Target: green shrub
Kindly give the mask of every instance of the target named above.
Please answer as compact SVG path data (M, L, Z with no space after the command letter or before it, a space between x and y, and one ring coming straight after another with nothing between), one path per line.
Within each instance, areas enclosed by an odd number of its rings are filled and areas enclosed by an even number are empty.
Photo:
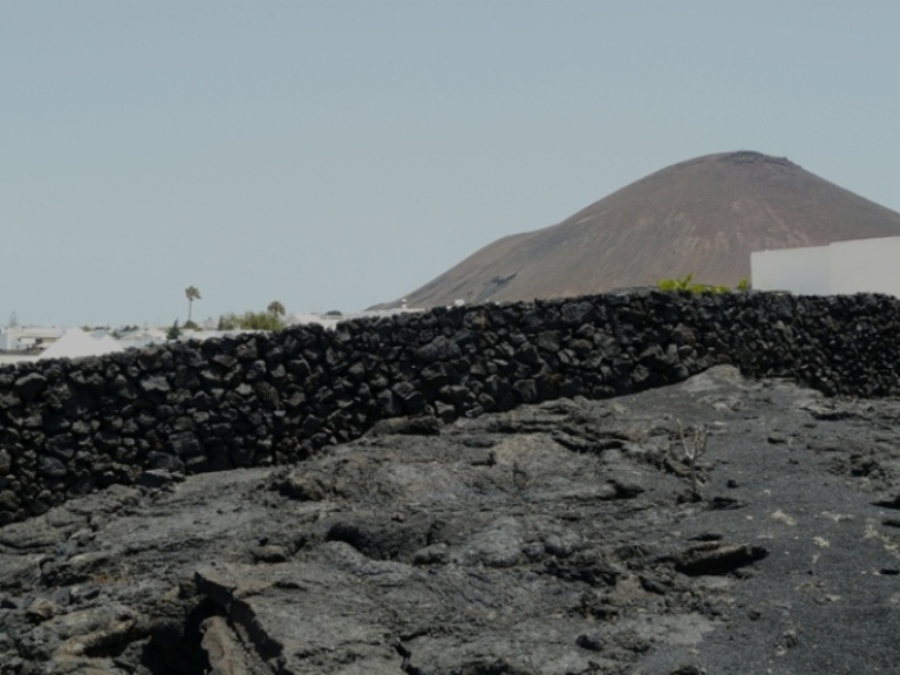
M246 311L242 314L230 313L220 316L218 323L218 330L234 330L238 329L247 330L258 330L273 331L280 330L286 327L285 323L280 317L273 313L269 312L258 312Z
M693 281L694 277L694 273L690 273L680 279L665 279L657 281L657 286L660 290L669 291L684 291L694 293L726 293L734 291L741 292L747 292L750 288L750 282L748 278L742 279L733 290L725 285L713 285L697 283Z

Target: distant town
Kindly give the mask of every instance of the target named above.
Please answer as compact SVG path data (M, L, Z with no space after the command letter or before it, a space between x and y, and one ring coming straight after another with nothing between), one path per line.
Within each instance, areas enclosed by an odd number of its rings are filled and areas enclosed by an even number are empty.
M175 340L203 340L249 332L275 330L295 325L318 324L330 330L343 320L366 317L383 317L401 313L416 313L424 310L407 308L405 302L400 308L352 313L333 311L322 313L298 313L272 312L280 308L277 302L265 313L248 312L241 315L225 315L218 320L208 319L199 324L188 319L182 327L177 321L171 326L130 325L117 327L65 326L45 326L19 325L13 316L8 325L0 329L0 367L23 362L55 358L83 358L132 349L138 349Z

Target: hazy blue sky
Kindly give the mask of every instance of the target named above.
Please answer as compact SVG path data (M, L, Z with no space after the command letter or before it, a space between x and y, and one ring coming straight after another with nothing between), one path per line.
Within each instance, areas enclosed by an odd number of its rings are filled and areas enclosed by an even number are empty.
M186 315L185 287L195 284L203 294L193 313L200 319L230 311L261 309L277 298L291 311L357 310L410 292L495 238L550 225L648 173L698 155L746 148L788 157L808 170L895 210L900 210L900 1L559 1L518 0L253 2L177 0L162 2L0 0L0 325L15 311L21 323L169 323Z

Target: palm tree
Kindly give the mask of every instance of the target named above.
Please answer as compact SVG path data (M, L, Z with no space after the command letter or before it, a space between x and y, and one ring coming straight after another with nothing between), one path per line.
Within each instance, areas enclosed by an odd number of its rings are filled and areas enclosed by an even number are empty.
M192 306L193 301L201 299L200 291L194 286L190 286L184 290L189 303L189 309L187 323L191 324Z
M270 303L267 308L268 313L278 317L284 316L286 312L284 305L279 301L275 300Z

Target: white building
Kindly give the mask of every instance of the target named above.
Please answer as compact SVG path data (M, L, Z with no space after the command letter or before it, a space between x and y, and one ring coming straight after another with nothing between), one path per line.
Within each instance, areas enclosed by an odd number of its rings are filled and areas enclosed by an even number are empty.
M47 348L40 354L39 359L64 358L79 358L89 356L98 356L114 352L122 351L122 346L118 344L116 340L106 334L98 340L78 327L72 327L66 331L64 335Z
M866 292L887 294L900 297L900 237L886 237L836 242L824 246L802 247L755 252L751 253L751 277L753 290L765 291L784 291L809 295L849 294Z
M43 348L53 343L65 333L61 327L22 327L16 326L0 329L0 351L23 351Z
M392 316L398 314L412 314L426 312L424 308L409 308L404 300L402 306L398 308L360 311L362 312L343 313L337 312L323 314L319 313L294 313L287 316L285 322L289 325L319 324L328 329L334 329L339 323L349 320L364 318L379 318Z

